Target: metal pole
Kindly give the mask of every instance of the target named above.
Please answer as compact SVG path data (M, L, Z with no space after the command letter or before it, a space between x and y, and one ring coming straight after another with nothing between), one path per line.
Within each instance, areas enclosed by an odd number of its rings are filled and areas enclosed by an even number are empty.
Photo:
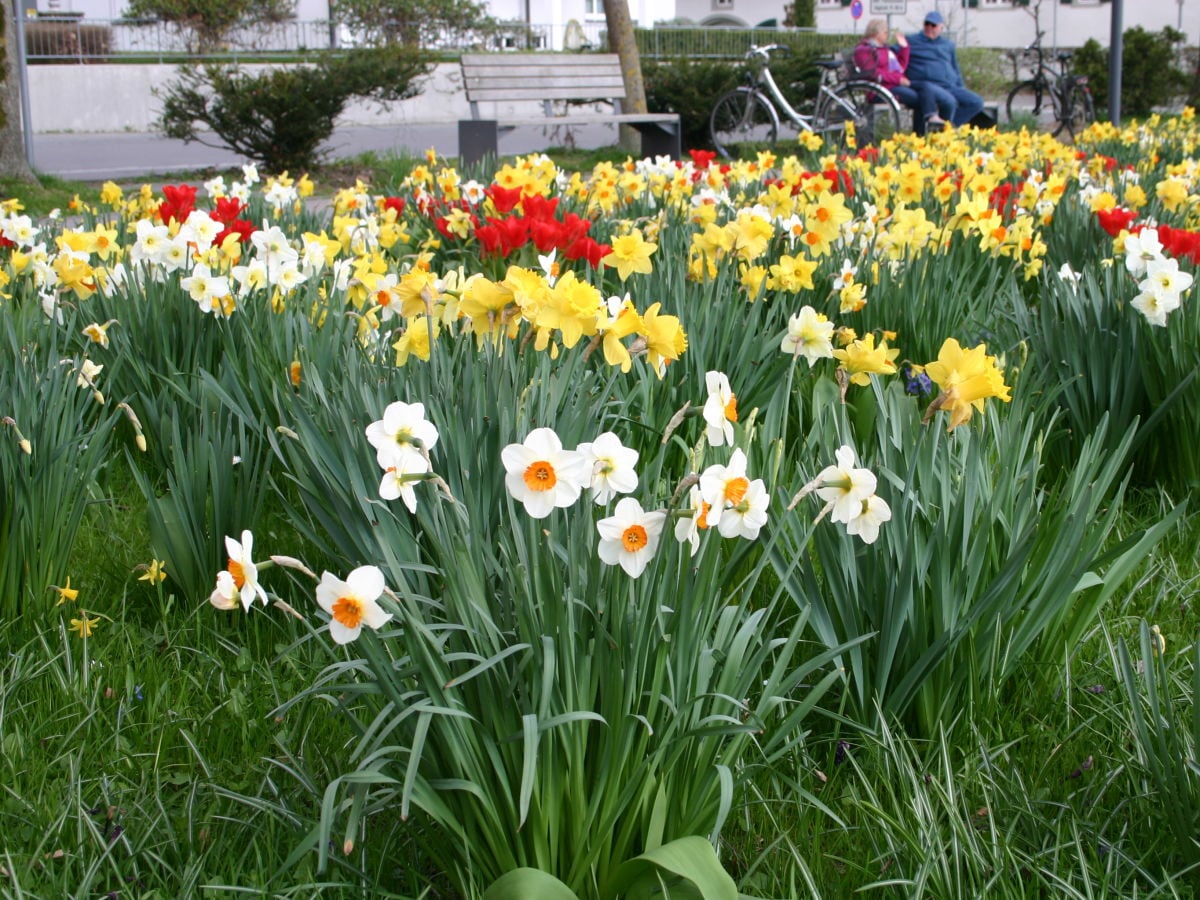
M25 155L30 167L35 167L28 73L27 53L25 29L25 11L20 0L15 0L12 4L16 29L16 38L18 53L17 70L20 98L23 140Z
M1120 121L1121 113L1122 64L1123 60L1123 30L1122 26L1123 0L1112 0L1111 19L1108 104L1110 121L1117 125Z

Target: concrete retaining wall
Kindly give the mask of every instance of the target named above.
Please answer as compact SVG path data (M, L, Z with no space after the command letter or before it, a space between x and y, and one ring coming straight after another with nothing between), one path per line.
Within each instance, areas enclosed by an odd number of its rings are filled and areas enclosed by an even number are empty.
M176 67L172 65L39 65L29 67L30 106L34 132L151 132L162 105L153 91L175 78ZM453 122L470 116L470 110L461 86L461 71L458 63L443 63L436 67L417 97L383 106L372 103L353 102L339 120L341 124L366 125ZM522 110L513 105L506 108L506 112L537 112L536 105ZM250 71L268 68L260 65L245 67Z

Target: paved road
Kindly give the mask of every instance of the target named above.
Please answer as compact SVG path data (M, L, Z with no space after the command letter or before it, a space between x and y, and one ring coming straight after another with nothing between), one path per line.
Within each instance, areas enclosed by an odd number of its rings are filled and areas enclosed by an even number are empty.
M197 143L185 144L155 134L123 133L50 133L33 135L34 168L40 172L80 181L116 179L206 168L230 168L246 161L231 150L208 147ZM442 156L458 155L457 123L445 123L339 127L323 148L334 158L351 157L367 151L419 154L434 146ZM501 136L500 151L503 155L531 152L566 143L559 129L523 127ZM615 126L598 125L572 129L576 146L589 149L617 143Z

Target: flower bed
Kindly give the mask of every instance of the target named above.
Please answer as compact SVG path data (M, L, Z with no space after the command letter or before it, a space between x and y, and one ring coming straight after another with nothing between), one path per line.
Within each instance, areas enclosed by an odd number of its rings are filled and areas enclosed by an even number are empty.
M1128 479L1194 487L1199 479L1196 364L1200 315L1189 295L1196 258L1194 129L1191 114L1120 130L1094 125L1074 149L1032 133L949 132L834 157L817 147L720 166L706 153L565 173L537 154L500 166L489 184L466 179L434 154L387 194L359 185L336 195L330 217L308 210L308 179L243 177L126 196L115 184L78 206L79 228L33 222L8 203L2 222L0 327L18 365L3 373L0 582L4 618L39 621L55 599L72 604L71 628L94 646L104 641L103 611L71 594L72 552L88 495L123 456L148 508L152 584L163 580L186 606L212 602L210 629L235 628L217 615L292 617L297 653L331 654L321 677L280 709L334 695L356 735L304 843L325 863L337 833L348 856L366 826L406 828L455 890L617 896L680 880L711 897L735 890L713 848L748 782L801 748L819 707L868 727L900 723L911 735L936 735L965 709L994 705L1031 671L1058 664L1077 646L1141 559L1184 512L1179 505L1135 535L1114 533Z

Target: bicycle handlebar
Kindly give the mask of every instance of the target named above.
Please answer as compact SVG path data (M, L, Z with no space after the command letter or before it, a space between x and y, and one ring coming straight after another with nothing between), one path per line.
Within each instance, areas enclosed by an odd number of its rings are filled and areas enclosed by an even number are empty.
M758 55L768 58L773 53L779 53L785 55L790 55L792 51L791 46L778 44L758 45L751 44L746 56L748 58Z

